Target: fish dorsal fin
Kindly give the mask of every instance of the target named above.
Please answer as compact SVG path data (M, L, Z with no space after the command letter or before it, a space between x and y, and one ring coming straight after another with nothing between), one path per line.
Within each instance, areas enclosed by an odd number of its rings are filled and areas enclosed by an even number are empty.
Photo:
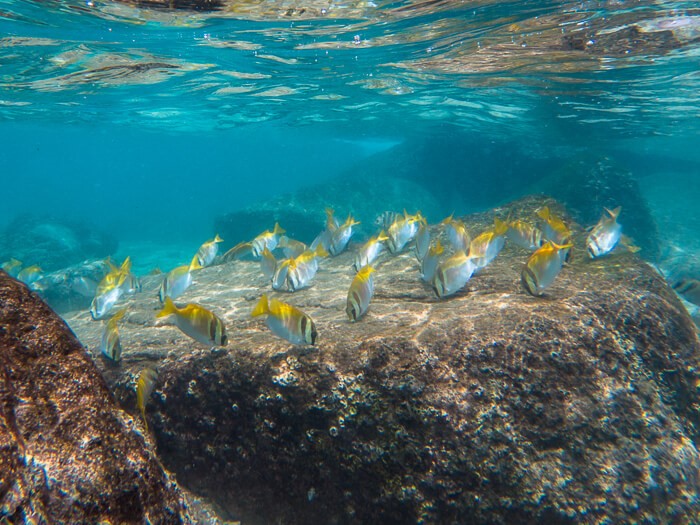
M366 265L359 270L356 275L356 278L364 282L368 280L370 276L375 270L372 266L368 265Z
M190 271L199 269L203 268L199 261L199 259L197 255L195 255L191 261L187 271Z
M123 273L130 273L132 264L130 256L127 256L123 262L119 270Z
M317 257L327 257L330 255L326 249L323 245L324 244L319 244L316 248L314 252L311 252Z
M272 232L273 234L277 235L285 233L287 231L280 227L279 223L276 222L274 228Z
M157 318L165 317L169 315L174 314L178 312L177 308L170 297L166 295L164 305L161 311L156 314Z
M384 230L381 230L379 234L376 236L375 241L380 242L384 242L388 240L389 240L389 238L385 232Z
M218 243L223 242L223 238L222 240L217 233L215 236L215 237L212 242L214 243Z
M621 206L619 206L612 210L611 210L607 208L604 208L606 212L611 219L616 220L619 215L621 211Z
M262 315L266 315L270 313L269 302L266 294L264 293L254 308L251 314L252 317L257 317Z
M548 206L545 206L536 211L537 216L546 221L550 220L551 214Z
M507 232L508 228L508 223L500 220L498 217L494 217L494 233L498 236L503 235Z

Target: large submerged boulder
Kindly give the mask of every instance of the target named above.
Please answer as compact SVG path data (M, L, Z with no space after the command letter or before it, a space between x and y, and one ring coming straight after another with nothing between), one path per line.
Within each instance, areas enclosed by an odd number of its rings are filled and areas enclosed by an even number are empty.
M13 257L23 262L24 266L37 264L46 272L56 271L92 258L105 258L114 253L118 246L117 239L106 233L100 232L84 222L64 220L54 217L42 217L30 215L22 215L11 222L0 235L0 263Z
M0 270L0 523L148 523L177 524L190 522L180 492L168 476L131 417L117 406L100 374L83 347L60 318L34 294Z
M699 425L700 343L685 309L657 272L636 255L622 251L591 261L584 252L585 231L573 223L575 248L570 262L541 299L526 294L520 284L520 271L529 253L510 244L456 296L440 301L420 279L413 252L381 257L376 274L376 292L366 319L350 324L344 311L347 291L353 276L350 252L324 262L311 288L291 294L271 293L257 263L243 261L202 269L178 303L196 302L216 312L227 324L229 346L215 351L193 342L172 326L156 323L155 282L143 285L149 292L128 298L130 310L122 324L123 360L119 368L97 360L121 404L134 412L133 378L146 364L157 367L160 375L146 412L163 461L183 485L213 500L231 516L249 523L672 523L700 522L698 431ZM299 307L314 318L319 333L316 347L297 347L273 336L262 321L250 318L251 309L264 291ZM465 219L473 234L486 229L496 216L530 218L545 201L533 198ZM81 312L68 321L95 355L102 326Z

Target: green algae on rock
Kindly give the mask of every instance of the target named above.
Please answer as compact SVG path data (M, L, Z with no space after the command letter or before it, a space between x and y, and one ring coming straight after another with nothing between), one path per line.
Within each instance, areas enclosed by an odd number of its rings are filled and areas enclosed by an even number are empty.
M470 280L466 289L447 300L438 300L419 276L418 264L410 251L378 258L374 296L369 314L359 323L350 323L344 316L346 292L352 277L353 250L323 262L312 287L293 294L271 293L256 262L236 262L203 269L183 298L219 310L232 338L226 351L203 350L170 328L154 325L155 294L129 297L132 316L122 330L125 346L122 368L100 366L121 403L135 411L134 378L146 363L158 367L159 377L147 414L163 461L184 486L214 501L229 514L248 523L624 523L655 522L694 523L700 520L697 492L700 457L695 445L700 421L698 398L700 344L689 316L662 278L636 255L622 252L591 261L585 255L585 232L573 223L574 256L542 298L530 297L520 286L520 272L529 252L507 244L495 261ZM249 312L263 291L294 303L313 317L319 333L316 349L295 347L272 336ZM549 199L528 198L489 212L463 218L472 232L484 231L498 217L531 219L538 207L547 204L570 222L563 209ZM100 328L83 312L68 321L94 353Z

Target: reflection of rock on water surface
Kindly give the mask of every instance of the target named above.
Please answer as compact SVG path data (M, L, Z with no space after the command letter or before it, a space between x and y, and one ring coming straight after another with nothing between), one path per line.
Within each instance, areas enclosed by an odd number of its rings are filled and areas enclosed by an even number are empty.
M134 296L121 332L124 351L122 368L101 366L118 399L133 411L135 377L144 366L157 365L160 377L146 411L163 461L185 486L211 498L231 515L251 523L522 523L639 522L651 516L661 522L700 519L695 494L700 459L693 443L697 424L698 343L692 323L677 299L655 272L634 255L619 253L590 262L584 255L585 232L576 227L573 258L541 300L520 289L520 270L528 253L509 245L454 298L439 302L421 281L413 253L382 257L375 275L375 295L368 314L360 323L348 323L344 312L346 292L352 278L352 252L324 261L312 287L294 294L270 293L256 262L238 262L201 269L180 302L197 302L213 310L226 324L230 342L225 351L210 352L169 326L155 326L155 282L144 282L144 293ZM272 335L262 322L250 318L250 312L263 291L299 307L314 318L319 332L317 348L294 347ZM96 356L101 326L83 312L68 321ZM527 199L496 211L499 216L530 218L542 200ZM493 224L491 213L466 218L473 234Z

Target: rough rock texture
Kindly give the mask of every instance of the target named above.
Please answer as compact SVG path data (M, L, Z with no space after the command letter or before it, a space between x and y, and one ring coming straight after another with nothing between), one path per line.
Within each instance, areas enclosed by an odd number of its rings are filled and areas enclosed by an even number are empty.
M402 211L405 207L412 213L419 209L432 220L440 220L441 205L426 188L410 180L387 177L376 177L376 172L372 175L358 177L352 171L334 180L291 194L287 194L217 218L213 229L225 240L223 251L242 241L248 241L266 229L272 229L275 222L279 222L291 237L309 243L325 228L325 208L330 207L334 209L339 220L344 221L350 212L361 224L355 229L361 233L374 233L374 219L383 211Z
M132 418L116 406L103 379L83 348L63 322L35 294L0 270L0 523L189 523L180 493L145 442Z
M344 315L346 291L352 278L350 252L323 262L312 288L292 294L271 293L298 306L315 318L319 334L317 348L297 348L273 336L262 321L250 319L250 312L263 291L270 293L256 262L238 262L202 269L180 302L198 302L223 317L231 340L225 351L205 349L171 326L155 323L157 282L144 283L145 293L129 298L130 310L122 327L124 358L120 368L101 366L121 402L134 411L133 378L145 364L158 366L160 376L146 412L164 462L185 486L210 498L243 523L573 523L698 523L700 514L697 496L700 459L696 446L699 424L700 345L688 314L660 276L637 256L624 252L592 261L584 257L584 232L576 225L574 257L542 299L531 297L520 287L520 271L528 253L508 244L496 260L468 283L466 290L447 300L437 300L420 279L412 252L383 257L376 273L376 293L367 317L354 325ZM102 326L83 312L68 321L94 353ZM500 216L531 218L542 199L527 199L494 211ZM466 217L473 234L492 224L492 213Z
M53 217L21 216L14 220L0 235L0 261L4 261L12 257L19 259L26 267L37 263L46 272L62 269L90 258L104 258L114 253L118 245L116 239L109 235L95 230L89 224L67 221Z

